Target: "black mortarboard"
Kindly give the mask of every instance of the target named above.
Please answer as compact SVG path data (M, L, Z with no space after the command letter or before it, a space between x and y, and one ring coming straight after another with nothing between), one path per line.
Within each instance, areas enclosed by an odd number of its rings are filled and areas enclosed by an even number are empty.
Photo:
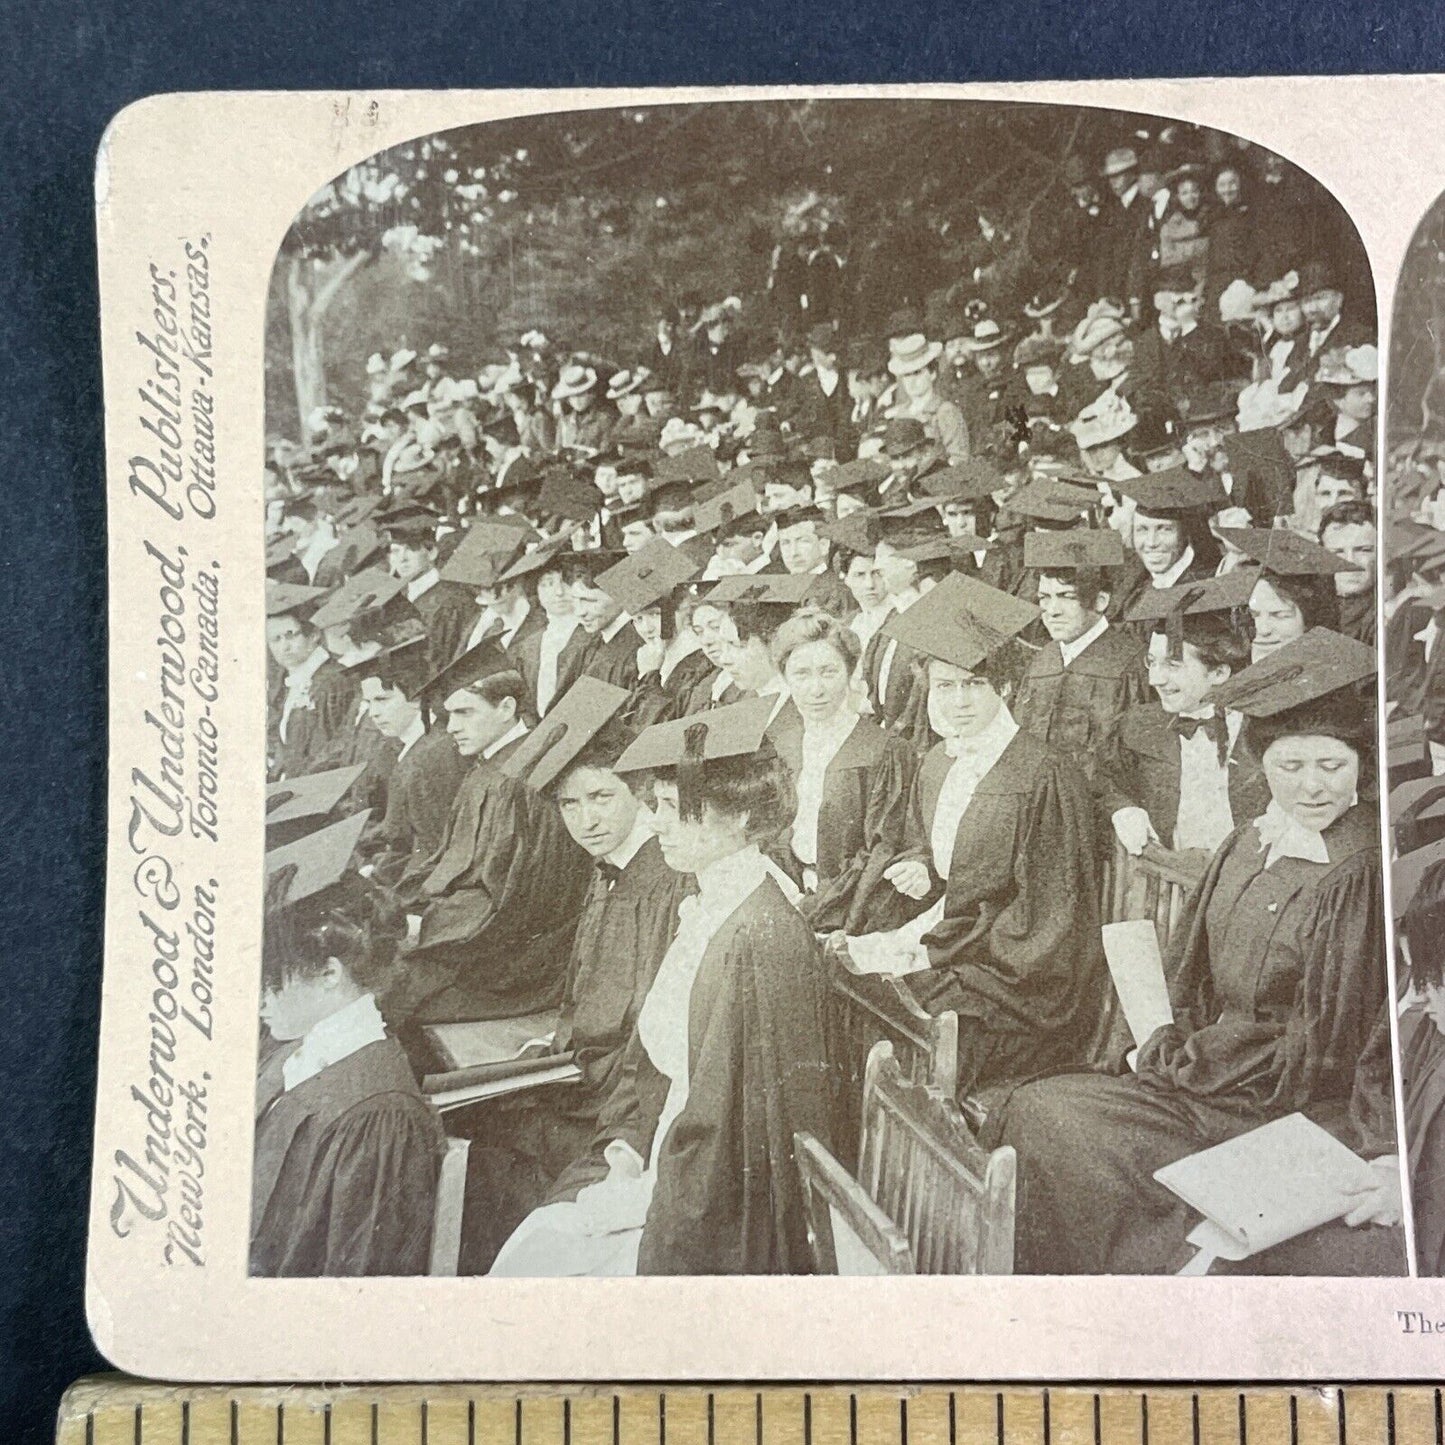
M1236 483L1236 493L1244 493L1249 487L1256 487L1267 497L1279 499L1290 497L1294 485L1295 461L1286 448L1277 429L1266 428L1244 432L1231 432L1224 436L1223 445L1230 473Z
M374 516L374 522L388 537L411 543L422 540L430 544L434 541L436 528L442 519L437 512L416 502L408 501L397 504Z
M558 701L539 724L501 764L502 770L540 790L555 780L568 765L628 701L629 692L600 679L584 675L578 679Z
M1104 568L1121 565L1125 559L1123 543L1118 533L1111 529L1073 529L1065 531L1030 532L1024 539L1024 560L1026 567L1037 570L1076 570L1082 568Z
M447 697L461 690L471 688L488 676L512 669L515 664L495 640L488 638L477 644L448 664L426 681L417 694L435 707L443 706Z
M403 620L380 649L357 660L343 664L346 671L360 684L375 676L387 689L398 688L410 699L419 699L427 685L430 669L429 652L430 638L419 616Z
M498 582L507 582L540 572L555 564L560 568L562 560L575 554L563 542L526 551L512 562L499 576Z
M439 572L442 580L456 582L472 588L489 588L496 585L524 547L528 532L521 529L485 522L476 522L464 535Z
M337 587L316 610L310 619L315 627L324 628L348 624L370 613L380 611L404 590L407 583L391 575L385 568L374 567L358 574Z
M265 804L265 824L268 829L281 825L314 818L323 818L333 810L364 771L366 763L277 780L267 786Z
M348 869L355 847L370 816L369 809L265 853L265 873L268 878L286 868L294 868L294 873L279 904L289 906L321 892L340 881Z
M1134 499L1139 511L1151 516L1170 517L1193 511L1211 511L1227 506L1230 501L1218 476L1211 472L1197 474L1182 465L1162 471L1111 483L1113 489Z
M695 505L693 517L694 528L701 535L725 529L739 519L756 513L758 509L757 493L749 481L739 483Z
M268 578L266 585L266 616L271 617L287 614L294 614L303 619L308 618L317 603L327 595L325 589L297 584L277 582Z
M1006 479L992 463L983 458L973 458L935 471L916 479L912 485L918 492L940 501L971 501L980 500L1005 487Z
M680 482L684 483L713 481L722 475L715 455L709 447L695 447L672 456L661 456L653 466L653 483L659 485L666 482Z
M1433 874L1445 860L1445 838L1431 843L1396 858L1391 866L1391 885L1392 911L1396 920L1403 920L1417 905L1417 897L1428 875Z
M859 554L872 556L879 536L879 529L873 514L866 512L856 512L844 518L829 521L820 528L821 533L831 542Z
M1224 574L1165 588L1145 587L1126 616L1129 622L1154 622L1176 616L1229 611L1246 606L1260 574L1258 568L1247 564L1239 566Z
M1318 544L1289 530L1281 528L1269 529L1220 527L1217 534L1220 538L1262 565L1265 572L1280 576L1329 576L1358 569Z
M708 602L731 604L746 603L762 605L794 607L800 604L817 579L812 574L760 573L734 575L721 578L706 595Z
M1055 523L1075 522L1103 504L1103 499L1097 488L1089 488L1058 478L1045 477L1030 482L1008 498L1004 505L1015 514Z
M638 550L614 564L596 577L596 585L632 617L670 597L674 590L691 580L698 572L699 566L679 548L662 537L652 537Z
M890 469L882 462L875 458L863 458L841 464L827 474L827 483L834 492L848 492L865 489L879 484L890 475Z
M537 509L546 515L580 523L590 523L602 508L602 495L594 484L578 476L568 467L554 466L547 469L536 504Z
M1324 628L1315 627L1300 637L1263 656L1216 689L1215 702L1254 718L1266 718L1309 704L1373 676L1377 668L1374 648Z
M914 650L973 672L988 656L1002 648L1040 616L1039 608L1012 595L955 572L946 576L903 612L890 617L880 631Z

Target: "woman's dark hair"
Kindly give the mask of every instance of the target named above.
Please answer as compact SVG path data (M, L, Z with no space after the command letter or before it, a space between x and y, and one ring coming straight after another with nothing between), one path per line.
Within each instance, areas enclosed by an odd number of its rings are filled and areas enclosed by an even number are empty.
M385 893L353 874L338 884L296 904L268 907L263 928L262 988L278 989L291 979L319 977L334 958L358 988L382 995L392 980L398 947L406 931L405 915Z
M698 805L709 805L717 811L735 817L746 814L747 819L746 836L751 843L775 836L792 824L797 808L796 789L791 771L766 740L756 753L706 761L702 764L695 796ZM659 770L657 777L669 781L676 781L677 769Z
M1250 646L1248 640L1230 624L1226 616L1215 613L1186 614L1181 623L1181 641L1195 649L1207 670L1226 665L1232 674L1242 671L1250 662ZM1168 636L1167 623L1161 619L1153 628L1154 633Z
M1300 610L1305 631L1318 626L1334 630L1339 628L1339 604L1334 589L1332 576L1286 576L1269 573L1260 578L1281 597L1293 603Z
M1365 776L1367 761L1375 755L1376 739L1374 708L1355 690L1345 690L1340 693L1265 717L1247 717L1244 728L1244 742L1253 756L1262 760L1268 748L1283 738L1313 736L1333 738L1351 749L1361 762L1361 791L1369 780Z
M974 675L984 678L999 695L1007 700L1015 695L1035 650L1014 637L989 654L973 671ZM921 654L913 660L914 670L926 693L931 662L942 660Z

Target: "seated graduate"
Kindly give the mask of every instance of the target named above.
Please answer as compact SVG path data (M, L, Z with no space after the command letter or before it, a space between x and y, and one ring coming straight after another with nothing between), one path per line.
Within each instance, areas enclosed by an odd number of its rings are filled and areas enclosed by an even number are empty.
M440 1122L419 1089L401 1046L385 1029L376 996L386 987L404 922L347 868L355 832L344 823L311 834L288 851L306 853L307 867L292 861L268 877L264 938L261 1019L275 1047L265 1054L258 1081L250 1255L251 1274L270 1276L415 1275L427 1270L443 1137ZM312 890L297 898L298 884Z
M700 566L682 550L659 535L597 576L597 586L620 604L640 638L635 660L637 679L632 688L627 718L638 727L675 717L692 710L698 690L710 687L713 670L691 628L678 625L680 596L687 583L697 574Z
M430 657L434 670L440 670L462 652L478 610L470 592L460 583L442 580L438 569L439 551L437 540L438 514L415 502L403 502L375 516L387 539L389 564L392 574L404 583L406 598L421 616L430 638Z
M524 684L501 648L488 641L457 659L425 685L423 701L448 712L447 730L470 765L454 801L442 841L422 880L415 936L403 952L397 1003L419 1024L508 1017L551 1006L560 998L567 953L590 878L589 857L570 839L553 803L507 772L502 765L529 732L519 713ZM406 1038L409 1050L418 1046L415 1037Z
M1410 1001L1399 1015L1400 1063L1406 1141L1408 1148L1416 1257L1420 1274L1435 1277L1445 1274L1445 1149L1441 1131L1445 1129L1445 845L1438 841L1397 860L1393 876L1393 904L1400 923L1400 950L1409 960Z
M694 890L690 877L666 866L647 810L634 790L638 774L618 775L615 764L638 734L621 719L629 697L608 684L582 678L513 759L530 785L555 796L568 832L595 862L592 879L570 953L559 1023L548 1045L554 1054L571 1054L583 1077L573 1086L521 1092L492 1106L484 1135L475 1138L463 1254L467 1273L489 1269L499 1247L527 1214L545 1201L574 1198L578 1189L607 1175L607 1161L593 1149L600 1111L615 1089L642 1003L677 928L679 904Z
M580 625L588 639L583 656L580 672L631 692L638 682L637 654L643 640L619 601L601 588L599 581L600 575L624 559L625 553L596 550L566 554L566 571Z
M1151 840L1175 850L1202 850L1211 854L1239 824L1261 815L1270 800L1263 773L1241 740L1243 715L1216 706L1213 692L1249 664L1249 641L1231 623L1231 612L1248 598L1255 582L1250 568L1172 589L1150 589L1130 614L1130 621L1154 626L1148 644L1149 681L1157 700L1135 705L1123 714L1102 748L1095 786L1114 832L1130 854L1138 856Z
M320 589L286 583L268 582L266 596L266 633L268 650L282 678L268 710L267 749L269 778L298 778L333 765L356 711L355 683L324 647L319 631L309 619L325 595Z
M1017 636L1037 618L1037 608L971 579L954 574L884 628L924 655L931 729L942 739L925 755L910 792L906 849L883 873L917 915L898 930L851 940L849 950L861 970L907 974L907 986L929 1012L958 1011L960 1091L974 1096L998 1084L1089 1061L1109 1010L1108 982L1100 940L1092 804L1080 767L1017 726L1008 706L1024 664Z
M1150 585L1159 589L1212 576L1221 560L1220 546L1208 527L1209 516L1228 505L1228 497L1216 473L1195 474L1182 466L1113 483L1115 490L1124 494L1134 504L1129 543L1149 574Z
M590 636L581 626L567 572L567 558L571 555L559 546L547 545L518 557L498 576L500 585L519 583L545 620L542 626L520 630L506 650L525 683L524 712L531 718L542 718L580 675Z
M421 631L355 664L350 670L359 681L361 698L379 734L399 746L388 780L385 813L362 846L368 857L367 874L397 891L401 898L416 899L427 863L440 848L453 803L468 768L446 728L434 725L420 698L429 676L428 639Z
M1335 574L1334 582L1339 608L1339 631L1371 647L1376 643L1377 617L1375 580L1378 542L1375 512L1370 503L1360 500L1343 500L1326 510L1320 520L1319 537L1321 545L1333 555L1350 565L1351 571Z
M904 922L903 899L882 879L880 868L903 850L907 804L917 756L910 747L855 710L851 682L862 651L855 632L834 616L806 607L780 626L771 647L790 696L768 730L770 741L793 775L798 808L774 855L804 893L797 906L818 933L868 933Z
M708 604L723 607L727 615L722 627L724 670L731 682L717 700L725 705L748 698L768 697L775 716L787 700L786 686L773 656L772 641L778 629L802 602L812 578L777 574L766 574L757 576L729 576L718 581L701 600Z
M679 928L643 1004L622 1076L599 1121L598 1148L609 1167L605 1178L531 1215L502 1250L492 1272L507 1275L752 1274L806 1273L810 1267L803 1202L792 1149L794 1131L820 1131L829 1138L830 1081L825 1049L826 978L823 958L811 928L792 905L797 889L760 851L759 844L785 827L793 806L791 777L763 739L771 708L763 698L649 728L619 761L616 771L652 773L659 844L667 866L696 879L697 895L681 904Z
M1373 651L1320 628L1247 669L1216 691L1216 703L1246 714L1246 743L1262 762L1272 800L1263 815L1238 827L1218 850L1173 939L1165 968L1175 1015L1112 1073L1063 1075L1023 1085L1009 1100L988 1143L1008 1142L1018 1150L1019 1179L1016 1269L1026 1273L1158 1273L1178 1271L1193 1253L1185 1239L1196 1218L1181 1200L1150 1176L1161 1167L1298 1110L1378 1164L1383 1183L1397 1166L1388 1070L1373 1055L1377 1022L1388 1001L1378 808L1358 798L1374 754L1374 721L1353 688L1375 672ZM1395 1273L1403 1269L1403 1247L1395 1236L1353 1238L1343 1224L1330 1225L1252 1257L1246 1268L1256 1273ZM1390 1222L1386 1205L1350 1217Z
M805 603L844 619L851 613L853 606L852 596L829 566L829 541L823 530L827 519L814 505L790 508L775 515L777 534L777 553L786 575L811 577L811 584L801 600Z
M1144 701L1148 693L1144 649L1131 630L1111 627L1107 616L1110 600L1106 569L1122 566L1125 550L1117 533L1110 529L1031 532L1025 539L1025 564L1037 575L1037 600L1049 642L1029 659L1012 710L1020 726L1076 760L1092 778L1100 745L1126 709Z
M1338 630L1339 602L1334 586L1334 577L1351 570L1350 565L1307 539L1284 529L1220 528L1220 538L1259 566L1252 570L1256 580L1247 604L1252 625L1251 659L1256 662L1316 627Z

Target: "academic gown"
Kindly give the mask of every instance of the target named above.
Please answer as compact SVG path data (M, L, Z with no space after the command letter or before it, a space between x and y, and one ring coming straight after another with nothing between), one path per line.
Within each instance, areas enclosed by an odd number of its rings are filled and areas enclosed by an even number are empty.
M296 778L337 765L334 760L347 735L355 716L357 693L352 677L331 658L320 665L310 681L307 703L294 707L286 720L286 737L280 737L280 723L285 700L285 684L276 699L270 730L273 777Z
M425 731L393 766L387 790L386 811L370 844L377 879L396 888L403 897L414 898L421 885L420 869L442 845L453 802L468 768L453 740L441 727Z
M349 790L343 805L338 811L343 816L371 808L374 822L383 816L387 805L389 780L400 750L399 742L382 734L368 713L357 704L349 727L343 730L334 750L331 766L344 767L364 764L364 770Z
M1405 1135L1408 1145L1415 1238L1418 1264L1421 1275L1437 1277L1445 1273L1445 1038L1420 1004L1409 1007L1399 1018L1401 1075L1404 1092Z
M501 770L498 758L477 760L465 776L452 807L442 845L432 860L420 892L423 901L419 939L402 955L405 976L395 995L397 1008L421 1024L516 1016L551 1006L560 998L567 955L591 874L591 859L569 836L554 802Z
M794 1132L808 1132L829 1145L832 1088L825 1044L826 968L813 931L770 877L735 908L707 946L691 990L688 1007L689 1100L660 1145L655 1189L642 1233L637 1265L638 1275L804 1274L812 1272L803 1201L793 1150ZM619 1082L599 1123L598 1140L623 1139L647 1159L669 1087L634 1033Z
M1189 904L1166 964L1175 1022L1155 1031L1139 1051L1136 1074L1068 1074L1023 1085L995 1116L988 1142L1008 1142L1018 1151L1019 1181L1015 1269L1021 1273L1160 1273L1178 1271L1194 1252L1185 1239L1198 1217L1151 1175L1168 1164L1298 1110L1369 1157L1395 1150L1387 1064L1382 1070L1376 1021L1388 1002L1379 822L1369 805L1356 805L1322 834L1330 863L1282 857L1269 869L1254 822L1242 824L1221 846ZM1351 1231L1335 1224L1245 1262L1245 1272L1388 1273L1403 1270L1403 1246L1386 1230Z
M1126 710L1149 699L1146 653L1136 638L1109 626L1066 666L1059 642L1052 640L1031 658L1011 708L1019 725L1080 764L1089 778L1094 776L1100 745Z
M535 714L540 675L542 626L531 629L524 626L506 649L526 684L527 711ZM575 627L559 652L557 666L557 686L549 705L549 709L568 689L581 673L588 646L592 639L580 625Z
M711 705L711 689L718 672L702 651L694 651L680 659L664 682L656 670L641 678L634 689L627 710L628 723L639 729L660 722L668 721L704 710Z
M1121 807L1144 807L1159 838L1169 847L1178 819L1182 772L1180 736L1172 727L1172 719L1156 701L1136 705L1125 711L1101 746L1095 784L1101 800L1101 829ZM1226 758L1227 783L1231 815L1237 825L1262 815L1271 798L1261 765L1237 739Z
M817 823L816 890L801 897L797 907L819 935L841 929L852 936L895 927L906 920L905 900L881 875L905 847L909 791L917 764L915 751L867 718L860 718L826 768ZM767 730L775 749L796 778L802 771L805 736L803 718L790 700ZM803 867L791 849L791 822L770 853L801 888Z
M638 684L637 652L642 645L642 639L635 626L629 621L609 640L600 632L591 636L582 660L580 674L594 677L630 692Z
M600 1112L615 1090L636 1026L636 1016L676 930L678 905L695 888L690 877L666 867L657 839L648 839L628 863L610 890L599 870L593 872L570 953L554 1052L571 1052L584 1077L567 1087L525 1091L490 1107L473 1142L466 1213L463 1228L463 1273L485 1273L500 1246L532 1210L543 1203L574 1199L578 1189L605 1176L606 1163L594 1148Z
M874 634L864 651L860 666L860 676L865 686L875 721L887 731L911 741L924 741L913 730L922 711L917 695L922 691L916 667L921 654L879 631ZM892 649L885 689L882 685L883 664Z
M460 654L477 619L477 606L469 590L460 584L441 580L413 600L412 604L420 615L428 633L430 658L434 671L439 671Z
M1377 608L1373 586L1368 592L1339 598L1339 630L1345 635L1363 643L1373 649L1377 640Z
M803 605L815 607L840 620L846 621L858 612L857 605L847 587L836 574L826 568L814 578L803 598Z
M927 862L933 883L916 910L921 912L943 895L943 917L923 938L931 967L905 980L921 1005L935 1015L951 1008L959 1013L959 1093L973 1094L1004 1082L1089 1062L1110 1013L1109 983L1102 951L1091 803L1081 772L1068 760L1021 728L980 782L960 820L947 883L933 875L931 835L941 787L953 761L941 743L925 756L910 793L907 856Z
M263 1276L400 1276L427 1273L438 1176L444 1141L440 1121L419 1090L400 1045L391 1037L368 1044L289 1090L283 1090L282 1066L295 1047L279 1047L268 1058L259 1076L251 1222L250 1273Z

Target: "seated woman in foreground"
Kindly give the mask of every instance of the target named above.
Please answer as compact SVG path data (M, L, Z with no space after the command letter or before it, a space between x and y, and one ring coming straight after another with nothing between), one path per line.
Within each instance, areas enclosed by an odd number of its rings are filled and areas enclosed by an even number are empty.
M1152 1176L1155 1170L1298 1110L1378 1166L1378 1198L1364 1197L1349 1222L1399 1223L1398 1168L1388 1065L1376 1056L1388 993L1378 812L1357 797L1374 759L1374 724L1351 687L1375 671L1372 650L1319 628L1246 669L1219 689L1217 702L1246 715L1246 742L1263 764L1272 800L1263 815L1236 828L1216 853L1165 960L1175 1021L1156 1030L1114 1073L1067 1074L1026 1085L1011 1094L991 1141L1012 1144L1019 1154L1017 1270L1022 1273L1157 1273L1179 1271L1194 1252L1186 1237L1198 1216ZM1311 1231L1246 1261L1255 1273L1381 1274L1403 1272L1403 1244L1397 1230L1350 1231L1341 1222Z
M827 1137L831 1087L824 1047L825 977L822 956L812 930L796 909L797 889L757 848L787 825L794 807L790 775L763 740L775 699L766 696L649 728L616 764L616 771L653 773L658 841L668 867L695 876L698 893L680 904L678 929L642 1006L620 1078L599 1119L598 1149L608 1163L606 1178L530 1215L502 1248L491 1273L512 1276L801 1273L810 1269L803 1204L791 1147L795 1130Z

